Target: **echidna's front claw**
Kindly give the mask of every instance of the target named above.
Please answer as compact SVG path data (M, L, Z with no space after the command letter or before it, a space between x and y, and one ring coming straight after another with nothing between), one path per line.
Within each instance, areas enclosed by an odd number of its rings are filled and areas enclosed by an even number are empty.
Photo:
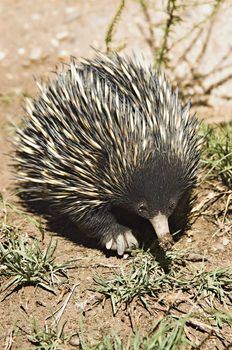
M107 242L105 245L106 249L109 250L112 248L113 243L113 239L112 238L108 241Z
M125 243L124 236L121 234L119 234L116 239L117 249L118 256L119 255L123 255L125 251L126 246Z
M130 230L128 231L126 231L125 234L125 239L127 243L129 249L130 248L138 248L139 245L137 240L131 232Z
M117 250L118 255L122 256L126 250L136 248L138 247L138 242L137 240L131 232L129 229L127 232L126 230L123 234L119 234L116 238L116 239L111 238L109 241L107 241L105 245L106 249L110 250Z

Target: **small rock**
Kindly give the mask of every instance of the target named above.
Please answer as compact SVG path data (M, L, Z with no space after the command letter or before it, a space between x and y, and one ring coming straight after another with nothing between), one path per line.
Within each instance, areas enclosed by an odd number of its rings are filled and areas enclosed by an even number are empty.
M63 61L67 60L68 58L69 60L70 54L67 50L62 50L58 52L58 58Z
M212 8L210 5L211 4L206 4L204 5L203 5L201 9L202 13L204 13L204 15L209 16L211 14Z
M224 237L222 241L222 243L225 247L226 246L230 243L230 240L226 237Z
M29 60L26 60L22 62L22 66L25 67L29 67L30 65L30 64Z
M76 8L72 7L69 7L65 9L66 14L67 14L65 22L71 22L75 20L79 17L80 17L80 15Z
M20 55L24 55L25 53L25 48L22 47L18 49L18 54Z
M79 346L80 344L80 340L78 336L74 336L70 339L69 343L70 345L75 346Z
M192 243L192 238L188 238L187 241L187 243Z
M0 51L0 61L4 59L6 56L6 52L2 51Z
M39 47L35 47L37 48L32 49L31 54L30 52L29 59L32 61L36 61L40 59L41 59L42 55L42 49Z
M77 13L71 13L73 14L69 14L66 19L65 22L68 23L74 21L80 17L81 16Z
M55 39L57 38L53 38L51 39L51 43L54 47L58 47L59 45L59 40Z
M23 91L21 87L15 87L14 90L13 90L16 96L21 96Z
M70 13L72 13L77 10L73 7L67 7L66 9L65 7L65 12L69 14Z
M64 31L60 32L56 34L56 38L61 41L62 40L66 39L69 35L69 32L67 31Z

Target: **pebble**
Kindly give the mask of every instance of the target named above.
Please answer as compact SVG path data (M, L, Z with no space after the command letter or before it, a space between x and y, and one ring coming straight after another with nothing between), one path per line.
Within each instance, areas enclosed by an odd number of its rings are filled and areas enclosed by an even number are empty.
M2 51L0 51L0 61L4 59L6 56L6 52Z
M61 60L65 60L69 59L70 55L70 52L66 50L62 50L58 52L58 58Z
M80 344L80 340L78 336L74 336L70 339L69 343L70 345L75 346L79 346Z
M57 38L52 38L51 41L52 46L57 47L59 46L59 40L55 39Z
M42 49L39 47L35 47L37 48L33 48L29 56L29 59L32 61L36 61L40 59L41 59L42 55Z
M67 31L62 31L56 34L56 39L60 40L64 40L65 39L69 36L69 32Z
M212 9L211 4L207 4L206 2L206 4L202 6L201 10L202 12L205 16L208 16L212 13Z
M129 255L128 253L125 253L122 258L124 260L128 259Z
M65 9L65 11L67 15L66 14L66 18L65 22L71 22L75 20L79 17L80 17L80 15L76 8L72 7L69 7Z
M16 96L21 96L23 91L21 87L15 87L13 90Z
M25 53L25 48L22 47L18 49L18 54L20 55L24 55Z
M65 12L69 14L70 13L72 13L77 10L73 7L67 7L66 9L65 7Z
M226 246L230 243L230 240L226 237L224 237L222 241L222 243L225 247Z
M65 21L67 23L74 21L80 17L81 16L77 13L72 13L68 15Z
M28 60L26 60L22 62L22 66L25 67L29 67L30 65L30 61Z

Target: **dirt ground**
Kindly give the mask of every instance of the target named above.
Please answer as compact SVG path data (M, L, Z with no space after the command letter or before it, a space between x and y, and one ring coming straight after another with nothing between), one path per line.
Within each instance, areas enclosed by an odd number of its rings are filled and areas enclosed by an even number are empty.
M13 133L11 123L18 123L23 113L22 105L24 97L36 96L37 90L34 78L47 77L59 62L67 62L69 55L90 57L94 54L91 47L104 50L104 38L107 26L119 2L102 0L98 1L52 0L45 1L15 0L5 0L0 2L0 28L1 32L0 47L0 191L11 203L17 200L12 194L12 177L9 166L8 154L11 149L10 141ZM65 237L68 230L64 223L62 228L64 235L46 230L43 245L47 245L51 236L56 237L58 244L56 256L59 261L79 259L75 264L76 268L69 271L70 285L77 285L70 301L62 317L62 321L66 323L66 331L79 331L82 322L87 339L96 343L105 334L117 333L125 340L132 332L130 317L128 313L121 310L113 317L110 301L94 306L94 296L90 290L96 274L104 276L110 273L113 266L119 267L125 265L127 261L113 256L107 256L97 249L84 247ZM0 349L6 349L6 340L13 327L18 326L19 330L11 349L29 349L30 345L27 340L27 334L31 332L34 317L41 326L45 321L57 308L60 295L55 296L39 288L28 287L20 290L0 303ZM209 222L203 215L196 221L189 232L184 235L176 245L180 248L190 248L194 252L207 256L209 267L221 267L231 265L231 253L232 245L231 238L225 242L224 236L217 232L214 224ZM127 47L124 52L142 52L146 60L151 60L151 55L137 24L145 24L137 3L129 0L117 36L117 43L126 40ZM230 100L222 101L217 95L231 93L232 82L228 81L224 87L215 92L213 108L197 110L199 118L206 117L213 121L230 120L232 115ZM220 35L221 40L216 40L208 54L212 62L222 55L232 35L231 16L231 9L227 9L225 17L219 19ZM157 315L151 315L138 304L135 313L137 326L142 333L148 331ZM23 218L11 213L10 221L30 236L41 237L38 231ZM211 189L207 188L200 194L200 198L208 195ZM212 342L208 345L208 349L216 349L217 344ZM71 344L67 349L72 349Z

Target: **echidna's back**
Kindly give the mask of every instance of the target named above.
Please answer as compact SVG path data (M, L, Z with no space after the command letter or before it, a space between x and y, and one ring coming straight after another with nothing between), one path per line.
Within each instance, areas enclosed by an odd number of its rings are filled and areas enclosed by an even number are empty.
M43 196L55 204L61 199L66 198L71 202L81 203L82 212L86 205L98 205L107 197L114 196L121 190L126 177L130 174L136 166L145 161L151 151L152 137L141 111L133 104L132 99L129 95L129 86L124 88L109 74L104 76L99 69L90 68L88 65L78 64L73 60L68 70L58 74L56 79L43 86L39 85L40 89L39 98L27 105L28 115L25 119L23 128L18 130L18 140L17 161L18 177L21 187L26 186L28 193L33 193L34 198Z
M129 59L124 59L115 54L110 58L99 54L95 59L91 60L72 61L67 70L57 74L56 79L50 82L45 86L40 86L40 94L38 99L28 104L27 109L28 115L24 123L24 127L18 130L18 147L16 160L17 176L20 182L20 187L37 198L44 197L54 205L60 206L60 201L66 202L62 207L62 211L66 213L74 212L81 214L88 208L100 205L108 200L121 195L128 184L135 170L140 169L152 155L157 152L168 159L179 159L186 169L186 175L191 181L195 181L195 170L198 162L199 154L197 146L198 140L195 134L196 120L190 116L188 106L182 108L177 93L173 93L163 76L153 72L151 68L143 68L138 64Z
M135 60L128 58L126 59L122 57L115 53L110 57L103 55L99 53L94 59L90 60L81 60L81 69L87 70L92 72L98 76L102 79L108 82L108 84L112 86L112 89L117 89L117 91L125 96L132 103L139 108L143 109L146 104L141 104L142 100L150 96L152 92L153 96L158 94L156 94L154 88L156 88L155 83L155 75L151 67L142 66Z

